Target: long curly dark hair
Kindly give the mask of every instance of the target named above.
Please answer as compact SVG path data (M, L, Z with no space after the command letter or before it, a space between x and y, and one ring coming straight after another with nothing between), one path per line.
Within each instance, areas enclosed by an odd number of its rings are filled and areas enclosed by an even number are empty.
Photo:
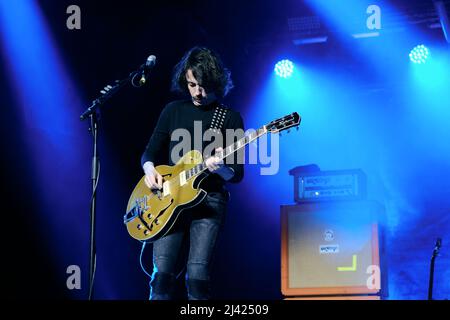
M233 87L229 69L225 68L218 54L208 48L196 46L189 50L178 63L174 68L171 91L187 94L189 94L186 77L186 73L190 68L194 76L200 85L208 92L214 92L218 97L224 98Z

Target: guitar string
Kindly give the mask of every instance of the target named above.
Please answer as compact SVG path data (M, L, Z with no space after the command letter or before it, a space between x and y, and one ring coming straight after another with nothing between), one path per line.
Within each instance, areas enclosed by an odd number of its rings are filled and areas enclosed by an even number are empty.
M246 136L239 140L244 140L245 142L245 138L250 137L249 141L247 143L241 144L241 146L236 149L232 151L227 155L223 157L220 157L220 161L226 158L237 151L241 149L252 142L260 137L267 132L263 126L263 128L256 130L257 134L256 134L255 138L251 139L251 134ZM179 186L180 180L180 176L182 172L186 172L186 170L184 170L178 174L177 177L170 180L168 180L168 184L169 190L171 187L175 187ZM206 165L204 160L201 164L204 168L200 171L189 178L188 180L190 180L196 177L208 169ZM233 145L233 146L237 144L233 142L233 144L227 147L226 149ZM261 133L259 135L258 133L261 129Z
M210 127L210 129L214 130L219 129L219 121L220 123L220 127L222 127L223 121L224 121L227 110L221 107L222 106L217 106L214 112L214 113ZM174 187L176 187L179 185L181 176L180 175L183 171L187 176L187 172L188 171L184 170L178 174L176 179L173 178L167 182L167 183L169 190ZM204 161L201 163L201 167L205 167L206 163ZM152 199L155 195L157 195L152 192L153 196L150 196L149 199ZM188 178L190 179L195 177L196 175L193 176ZM201 170L197 175L203 172L203 170ZM140 206L136 200L136 205ZM198 166L199 165L197 165L192 168ZM193 169L191 168L189 170ZM158 197L159 199L159 194Z
M267 127L268 126L262 126L264 127L258 129L253 133L257 133L256 134L254 138L252 138L252 133L225 148L225 150L232 146L239 145L238 141L244 140L249 137L249 141L240 145L239 147L232 151L224 157L220 157L220 160L222 160L249 144L268 132ZM183 170L183 171L179 173L176 177L177 178L171 178L173 179L167 181L168 183L168 188L175 187L179 186L180 180L180 176L183 172L187 172L187 170ZM204 160L201 164L203 168L192 176L187 179L190 180L196 177L202 173L207 169L205 161ZM195 166L201 165L199 163ZM188 170L190 170L195 167L193 167Z
M268 126L263 126L263 127L255 131L256 133L255 137L252 140L252 134L247 135L243 138L234 143L226 148L224 151L228 148L232 146L238 145L239 147L236 149L232 151L227 155L223 157L220 157L220 161L224 159L230 155L243 148L248 144L260 138L260 137L268 132L267 127ZM186 170L184 170L178 174L176 179L172 178L171 180L168 180L168 187L176 187L179 185L180 181L180 175L182 172L186 172ZM189 180L193 179L198 176L202 173L207 169L206 165L204 160L201 164L204 168L203 169L187 179ZM243 140L245 141L247 137L249 138L248 142L244 143L239 146L239 141ZM153 198L157 194L152 193L149 198L149 199ZM193 167L188 170L190 170L195 167Z
M268 132L267 128L271 124L263 126L263 127L256 130L256 134L255 138L251 139L251 134L248 135L241 139L235 143L233 143L233 146L238 142L241 140L245 140L248 136L250 138L248 142L243 144L239 147L224 157L221 157L220 161L224 159L233 153L244 147ZM168 180L168 187L175 187L179 186L180 176L182 172L186 172L188 170L184 170L178 174L176 180L174 177L170 180ZM200 171L189 178L189 180L196 177L197 176L207 169L205 162L204 160L201 164L204 168ZM276 121L282 122L287 120L286 119L290 116L287 116ZM232 146L231 144L230 146L226 147L226 149ZM192 169L191 167L189 170Z

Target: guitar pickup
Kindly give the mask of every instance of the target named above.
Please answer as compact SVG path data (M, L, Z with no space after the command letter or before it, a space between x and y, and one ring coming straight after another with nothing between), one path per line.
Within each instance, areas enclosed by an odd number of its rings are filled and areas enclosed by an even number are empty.
M163 197L168 196L170 194L169 181L167 181L163 183Z
M180 186L182 186L186 184L187 180L186 175L186 171L182 171L179 176Z

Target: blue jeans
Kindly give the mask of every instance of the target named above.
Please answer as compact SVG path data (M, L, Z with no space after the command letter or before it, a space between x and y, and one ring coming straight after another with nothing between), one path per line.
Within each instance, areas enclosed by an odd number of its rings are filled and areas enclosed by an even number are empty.
M226 194L217 192L210 192L200 204L191 209L182 212L175 228L165 236L157 240L153 244L153 272L152 279L150 283L150 300L168 300L173 299L175 286L178 261L187 233L189 236L189 250L186 268L186 285L189 300L205 300L210 298L210 292L209 288L212 259L218 235L225 218L228 198Z

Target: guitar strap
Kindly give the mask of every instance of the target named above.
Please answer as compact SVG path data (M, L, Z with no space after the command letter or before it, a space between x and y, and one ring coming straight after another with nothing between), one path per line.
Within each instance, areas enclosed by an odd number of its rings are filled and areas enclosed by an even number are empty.
M214 133L218 133L221 132L228 109L224 105L220 104L218 104L215 109L214 112L209 129L214 131ZM231 197L231 195L229 191L223 186L224 195L225 195L228 202Z
M227 108L221 104L218 104L215 109L214 112L211 122L210 127L210 129L217 133L221 131L223 126L227 111Z

